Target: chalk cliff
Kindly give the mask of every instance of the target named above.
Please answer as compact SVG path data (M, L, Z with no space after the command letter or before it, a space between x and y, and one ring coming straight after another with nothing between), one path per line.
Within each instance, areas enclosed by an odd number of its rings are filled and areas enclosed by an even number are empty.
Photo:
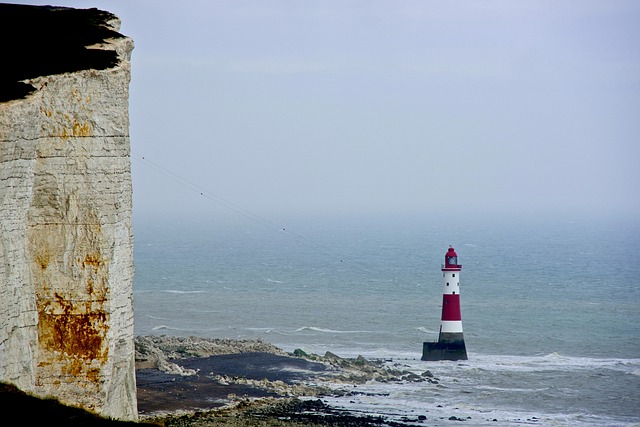
M128 102L132 40L118 33L120 23L114 15L94 9L80 10L66 8L0 5L0 41L4 57L0 80L0 379L39 396L52 396L68 404L77 405L114 418L137 419L134 361L132 286L133 277L132 192L130 167Z

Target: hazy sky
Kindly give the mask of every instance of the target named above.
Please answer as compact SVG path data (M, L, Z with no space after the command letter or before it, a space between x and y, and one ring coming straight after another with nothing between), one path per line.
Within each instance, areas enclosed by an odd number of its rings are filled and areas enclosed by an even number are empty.
M134 39L130 108L135 213L141 215L171 211L226 215L228 210L149 167L148 160L236 205L265 217L286 213L484 213L501 212L562 214L619 213L640 215L640 2L636 1L379 1L173 1L62 1L56 4L78 7L98 7L116 13L123 22L121 31Z

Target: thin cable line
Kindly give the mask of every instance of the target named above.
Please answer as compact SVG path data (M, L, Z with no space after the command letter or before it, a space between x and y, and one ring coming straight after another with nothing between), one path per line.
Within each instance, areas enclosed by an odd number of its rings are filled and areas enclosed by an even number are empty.
M271 221L232 202L208 190L202 186L184 178L159 164L148 159L132 150L131 157L139 162L194 192L198 193L202 196L227 208L281 235L284 235L308 246L328 257L342 263L346 260L355 267L364 272L370 273L376 270L344 254L340 254L298 233L294 232Z

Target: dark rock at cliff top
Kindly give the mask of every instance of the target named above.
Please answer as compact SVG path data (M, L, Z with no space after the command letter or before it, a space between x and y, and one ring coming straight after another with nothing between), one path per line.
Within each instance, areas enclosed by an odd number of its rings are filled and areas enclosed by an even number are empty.
M89 69L101 70L113 67L118 64L118 57L115 51L87 47L112 38L124 37L108 24L117 20L116 15L96 9L77 9L47 6L32 6L8 4L0 4L0 50L2 57L2 65L0 69L0 102L23 98L35 90L31 85L19 81L41 76L74 72Z

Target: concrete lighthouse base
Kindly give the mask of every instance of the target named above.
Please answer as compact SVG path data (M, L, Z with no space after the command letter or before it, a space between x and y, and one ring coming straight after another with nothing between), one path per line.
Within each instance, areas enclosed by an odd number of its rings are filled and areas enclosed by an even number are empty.
M468 360L465 343L462 333L441 333L438 342L423 342L423 352L421 360L426 361L451 360L453 361L460 360Z

